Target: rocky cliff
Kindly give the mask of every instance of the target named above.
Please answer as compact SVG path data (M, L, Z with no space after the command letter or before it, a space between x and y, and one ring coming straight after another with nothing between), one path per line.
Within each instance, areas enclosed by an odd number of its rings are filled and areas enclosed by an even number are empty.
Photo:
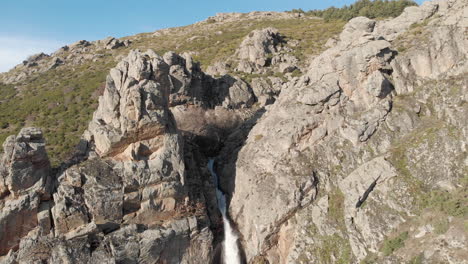
M47 151L47 142L41 129L29 127L6 139L0 157L0 263L223 263L223 221L217 209L216 188L220 188L227 196L230 220L238 235L242 261L246 263L467 263L468 161L466 146L468 119L467 88L468 6L465 0L427 2L418 7L408 7L399 17L377 21L362 17L352 19L316 53L305 58L298 51L304 43L287 37L288 32L268 26L250 30L225 59L213 58L209 66L203 68L192 53L157 52L137 49L140 38L110 39L94 42L81 41L63 48L50 56L43 54L33 56L10 72L0 76L5 85L21 85L68 67L96 67L105 56L114 56L119 62L108 70L104 83L97 89L99 98L97 106L73 153L58 166L51 163ZM208 29L241 21L256 23L275 16L276 21L297 21L301 23L317 23L318 18L305 18L298 13L220 14L196 25ZM215 158L215 169L219 177L219 187L207 167L210 158ZM158 37L168 32L159 31L153 34Z

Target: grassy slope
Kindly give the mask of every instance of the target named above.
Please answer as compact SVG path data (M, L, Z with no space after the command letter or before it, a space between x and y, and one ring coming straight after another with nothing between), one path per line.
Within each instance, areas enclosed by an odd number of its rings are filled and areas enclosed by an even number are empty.
M0 143L9 135L16 134L23 126L36 126L43 129L47 142L47 149L53 165L57 165L70 155L86 127L97 105L99 90L103 88L105 77L110 68L116 65L117 56L126 55L130 49L153 49L160 54L170 50L180 53L189 51L194 53L194 59L200 61L202 69L216 61L225 59L232 56L244 37L252 30L271 26L277 28L287 39L299 41L299 45L295 49L295 54L304 61L308 55L320 53L324 48L324 44L328 38L340 32L345 22L340 21L325 22L319 19L301 18L278 20L244 20L227 23L213 23L205 22L185 27L170 29L168 33L155 37L152 32L129 37L133 42L130 47L109 51L95 51L105 55L95 62L89 61L81 65L64 65L44 73L33 75L23 82L12 85L6 85L0 84Z

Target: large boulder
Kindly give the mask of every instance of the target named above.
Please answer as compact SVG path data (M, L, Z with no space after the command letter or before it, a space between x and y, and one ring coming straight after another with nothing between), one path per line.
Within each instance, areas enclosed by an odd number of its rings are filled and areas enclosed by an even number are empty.
M109 50L114 49L120 48L125 46L125 47L129 46L131 42L130 40L126 40L122 41L113 37L108 37L106 38L98 41L96 42L104 48Z
M238 67L240 71L249 72L248 67L255 69L262 67L267 66L269 62L269 56L277 51L277 45L281 42L281 38L277 29L268 27L264 29L252 31L242 42L236 53L237 57L241 60L241 62Z
M39 53L30 56L25 60L23 61L23 65L28 67L32 67L37 66L40 61L49 57L50 56L44 53Z
M0 185L0 196L10 193L16 196L29 190L33 189L39 192L45 192L45 186L49 176L50 168L50 163L45 148L45 142L41 130L34 128L24 128L15 136L11 136L7 138L3 145L4 152L0 160L0 178L2 179Z
M14 249L18 247L21 238L25 236L39 225L39 228L44 235L48 233L50 229L50 219L41 213L40 201L49 199L51 189L50 182L50 165L45 148L44 138L41 131L36 128L23 128L17 135L8 137L3 145L4 152L0 157L0 255L5 255L10 249Z

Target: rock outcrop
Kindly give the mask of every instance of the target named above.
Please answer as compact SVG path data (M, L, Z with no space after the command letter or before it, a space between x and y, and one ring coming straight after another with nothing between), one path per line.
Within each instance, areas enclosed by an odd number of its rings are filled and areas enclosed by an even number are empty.
M128 47L131 43L131 41L127 39L122 41L113 37L108 37L104 39L96 42L101 45L104 48L109 50L114 49L116 49L122 47Z
M175 121L169 109L170 79L168 64L153 52L143 53L134 50L108 74L105 90L99 101L99 105L84 137L88 142L84 152L88 159L62 171L56 181L56 189L50 198L50 189L46 189L51 173L41 132L36 129L23 129L17 137L10 137L4 145L5 153L2 157L2 213L0 221L2 231L0 252L3 256L12 248L9 257L19 262L39 259L48 262L65 262L69 259L79 259L85 263L94 259L106 262L131 261L135 262L192 263L208 263L212 255L213 234L210 229L211 221L207 214L207 208L215 198L205 201L205 194L193 185L201 185L204 177L185 169L183 140L177 129Z
M395 155L396 143L425 126L426 117L418 117L421 108L400 113L398 95L413 92L429 79L440 80L466 74L466 39L460 39L465 29L466 20L461 14L466 11L466 4L460 1L447 3L427 3L418 8L412 7L395 20L379 22L362 17L355 18L348 22L335 45L313 60L306 75L290 82L287 88L282 91L274 105L263 115L250 132L246 141L232 160L224 161L223 177L227 179L223 188L231 193L230 214L239 229L248 261L267 260L271 263L290 263L301 259L321 263L331 256L320 256L320 247L331 247L330 243L342 244L333 255L333 261L358 262L370 254L377 254L386 235L411 217L414 209L411 204L417 194L406 195L411 185L401 179L405 170ZM424 33L429 36L423 46L419 43L414 52L407 51L401 54L391 41L396 38L394 32L387 32L384 28L395 28L401 38L410 38L402 31L430 19ZM406 123L394 119L405 113L409 119L405 128L387 130L388 121ZM421 104L437 105L446 100L455 100L446 93L440 98L434 98ZM462 161L455 172L443 172L447 175L457 174L447 184L457 184L456 177L462 177ZM457 131L466 131L466 125L446 120L441 127L455 126ZM452 144L458 139L445 139L442 144L450 145L453 152L461 153L462 149ZM423 180L426 176L412 170L414 181ZM439 120L440 115L428 110L427 119ZM372 210L360 208L363 203L373 204ZM466 106L453 111L466 114ZM307 236L302 230L311 230ZM307 247L317 249L309 252Z
M295 56L291 54L291 49L285 46L286 42L280 34L278 30L274 28L269 27L259 30L254 30L245 37L235 54L238 63L235 69L237 71L244 72L249 74L256 73L264 73L270 70L282 73L290 73L297 69L299 61Z
M216 191L221 188L228 199L228 217L239 236L242 258L247 263L466 263L466 219L468 206L466 188L468 122L466 13L467 1L428 1L419 7L409 7L398 18L377 21L363 17L351 19L340 34L327 42L328 49L311 59L306 67L293 54L294 43L288 43L279 30L272 28L257 29L247 35L235 53L225 61L214 63L205 73L189 53L178 54L170 51L160 55L153 51L132 50L111 69L99 91L99 103L73 157L56 168L51 168L42 131L36 128L24 128L6 139L0 158L0 263L222 263L222 220L217 208ZM50 55L40 54L30 57L11 74L1 75L4 83L14 83L33 75L67 65L79 65L114 52L124 52L129 45L143 45L138 37L121 40L110 37L100 41L78 41ZM294 18L304 14L260 12L244 15L249 19L277 19L271 16ZM240 14L220 14L198 24L207 26L239 19ZM214 157L219 186L215 185L206 163ZM154 34L167 34L167 29Z
M277 52L277 46L281 41L281 37L280 37L277 29L273 28L266 28L262 30L255 30L250 33L249 36L244 39L237 51L237 55L239 59L244 60L251 66L254 68L267 66L268 62L269 63L267 55ZM238 70L245 71L247 66L244 66Z
M152 57L136 52L131 52L127 58L118 64L116 68L112 69L106 81L106 88L100 100L99 108L95 113L89 126L89 130L96 144L96 152L101 156L113 156L121 155L123 159L133 159L137 160L147 158L163 146L166 135L175 130L175 125L170 116L168 99L169 95L168 82L169 66L159 57Z
M63 47L50 55L42 53L36 54L29 57L20 64L14 67L12 72L4 73L0 74L0 82L7 84L20 83L25 81L32 76L47 72L61 66L78 66L86 63L95 62L104 56L105 51L102 49L111 50L128 47L132 44L130 39L121 40L111 37L105 39L91 42L85 40L81 40L69 45Z
M44 221L49 221L48 215L41 215L43 208L40 204L41 200L45 200L49 199L51 189L50 166L45 149L45 143L41 130L34 128L23 128L17 136L12 136L8 137L3 145L4 152L0 157L0 233L0 255L5 255L11 249L16 249L20 243L20 239L37 227L44 234L48 234L50 227L50 223Z

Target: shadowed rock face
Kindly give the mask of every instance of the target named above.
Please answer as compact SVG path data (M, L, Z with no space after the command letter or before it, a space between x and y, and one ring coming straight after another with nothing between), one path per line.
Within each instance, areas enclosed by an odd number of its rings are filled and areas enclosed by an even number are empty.
M22 191L34 186L37 182L40 186L36 188L43 187L49 174L50 166L45 149L45 144L42 133L39 129L33 128L25 128L21 130L17 136L10 136L5 142L3 146L5 152L0 161L0 175L3 179L0 186L0 193L8 192L17 195Z
M4 153L0 157L0 197L2 198L0 218L0 255L5 255L10 249L17 248L21 238L38 225L38 219L39 203L41 199L46 199L49 195L50 185L50 166L45 149L45 145L42 133L38 128L23 128L17 136L9 136L3 145Z

